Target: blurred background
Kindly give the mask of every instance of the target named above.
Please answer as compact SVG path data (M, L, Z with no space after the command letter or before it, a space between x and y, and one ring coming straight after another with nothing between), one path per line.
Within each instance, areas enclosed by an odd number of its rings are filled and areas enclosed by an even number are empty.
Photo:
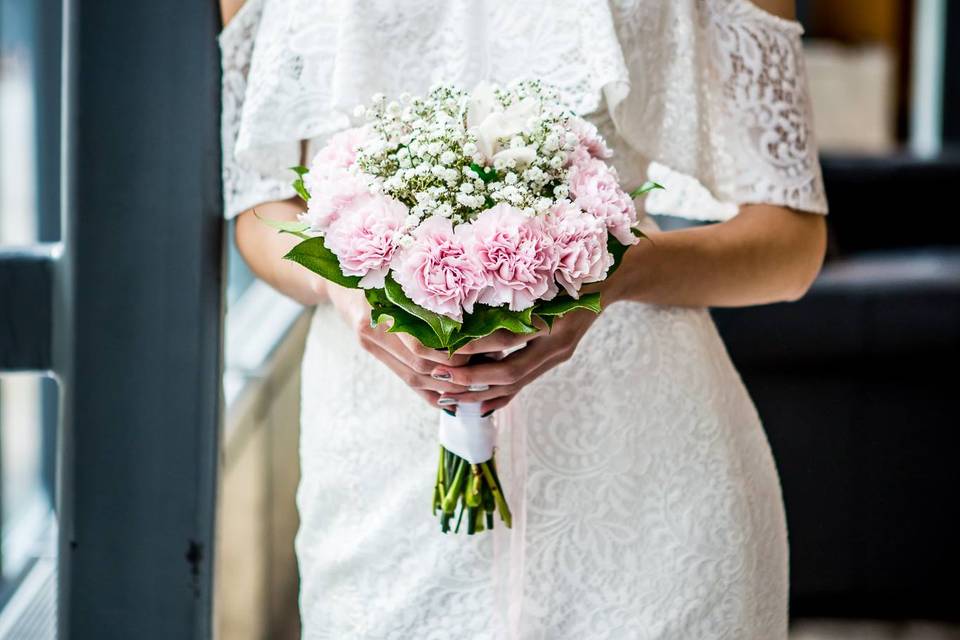
M799 0L798 17L806 29L807 64L829 204L830 248L826 266L807 298L795 303L713 312L730 351L760 411L780 469L790 529L793 635L799 640L903 638L917 640L960 638L958 463L957 363L960 359L960 250L953 224L960 210L951 190L960 184L960 3L943 0ZM297 482L298 370L308 313L253 278L231 246L228 261L224 394L226 404L217 513L215 623L220 639L296 638L297 573L292 544L297 525L294 497ZM0 373L0 638L52 638L55 615L55 482L57 391L53 381L36 373ZM30 0L0 0L0 249L59 240L60 14ZM661 216L665 228L686 223Z

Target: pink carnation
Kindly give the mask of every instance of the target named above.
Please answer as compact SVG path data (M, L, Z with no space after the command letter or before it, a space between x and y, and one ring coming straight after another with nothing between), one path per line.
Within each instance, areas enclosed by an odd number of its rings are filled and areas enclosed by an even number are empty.
M594 124L580 117L572 116L568 120L568 128L576 135L579 140L579 145L577 149L582 149L591 156L595 158L610 158L613 154L612 150L608 147L605 141ZM577 150L572 153L576 154Z
M482 266L468 252L464 243L464 233L459 230L455 233L450 219L433 215L421 223L413 232L415 243L399 255L394 266L394 276L407 296L417 304L432 311L462 322L463 311L471 312L480 292L486 284L486 279Z
M325 245L338 257L342 274L350 276L362 276L359 285L363 288L382 288L408 211L402 203L390 197L368 195L365 199L357 201L330 226L325 238Z
M603 221L611 234L624 245L634 245L638 240L630 230L637 222L637 213L632 199L620 188L615 170L599 159L590 159L583 163L575 164L569 169L568 179L571 197L580 208Z
M511 311L518 311L531 307L539 299L551 299L558 291L552 277L557 263L557 253L551 238L545 231L542 219L528 216L515 207L501 203L481 213L468 227L470 235L470 249L482 266L488 278L488 285L479 295L479 302L493 306L508 304Z
M369 131L364 128L352 128L331 136L327 143L314 157L309 168L309 172L304 176L304 185L311 196L307 203L307 213L300 215L300 220L310 225L312 231L325 234L329 228L340 216L342 211L354 208L370 197L368 183L359 175L350 170L355 163L359 148L369 137Z
M314 157L311 163L312 167L325 167L331 169L348 169L355 163L359 149L370 137L370 133L365 127L357 127L338 132L330 137L325 145Z
M361 177L342 169L333 169L326 171L313 167L305 177L305 185L311 196L307 203L307 211L300 215L300 220L310 225L310 230L319 233L327 233L331 225L337 221L343 214L361 207L372 198L369 188Z
M607 249L607 229L603 222L572 204L559 203L554 205L547 217L547 226L554 241L558 256L558 261L555 276L557 281L572 297L577 298L580 287L584 284L598 282L604 279L613 261L613 257Z

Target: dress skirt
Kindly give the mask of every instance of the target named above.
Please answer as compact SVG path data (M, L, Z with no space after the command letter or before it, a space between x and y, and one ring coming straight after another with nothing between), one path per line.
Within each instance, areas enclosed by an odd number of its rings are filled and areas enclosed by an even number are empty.
M430 509L438 458L437 425L439 414L363 348L333 308L323 305L315 311L303 363L300 455L302 475L297 497L301 525L295 542L301 577L300 604L304 639L464 640L575 640L598 639L689 640L784 640L787 634L788 547L780 487L772 456L757 414L706 310L620 302L606 308L586 334L573 357L524 389L505 411L497 411L498 466L515 523L510 531L497 519L493 533L444 535Z

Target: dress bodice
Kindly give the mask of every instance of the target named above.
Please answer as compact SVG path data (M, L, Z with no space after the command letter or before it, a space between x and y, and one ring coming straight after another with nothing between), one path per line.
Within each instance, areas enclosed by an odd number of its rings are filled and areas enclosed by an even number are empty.
M505 83L513 79L536 78L556 86L571 109L596 121L616 153L613 160L627 185L651 176L669 186L648 201L648 208L693 218L722 219L733 215L740 203L765 202L824 214L827 208L817 157L800 40L801 25L764 12L747 0L558 0L529 2L454 0L249 0L220 36L224 71L224 169L226 208L230 216L263 201L293 196L288 167L301 163L304 142L312 146L349 125L352 109L375 93L424 92L433 82L454 82L468 88L483 80Z

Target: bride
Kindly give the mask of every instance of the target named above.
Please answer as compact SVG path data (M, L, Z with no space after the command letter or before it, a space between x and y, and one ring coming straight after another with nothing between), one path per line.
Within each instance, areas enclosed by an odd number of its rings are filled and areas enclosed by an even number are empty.
M473 639L784 639L787 627L788 549L778 476L758 416L704 308L796 300L819 271L825 248L826 203L816 153L797 21L790 0L559 0L550 2L497 0L223 0L223 130L225 198L228 215L238 216L236 240L245 259L263 280L315 310L303 364L299 507L302 523L295 543L301 576L303 638ZM349 126L351 109L375 94L423 93L432 82L452 82L468 89L482 80L502 82L533 77L557 86L572 110L591 118L610 142L621 179L628 189L651 177L667 186L646 204L649 210L719 223L663 232L646 216L641 225L651 238L628 251L621 270L602 285L603 313L571 313L500 362L470 365L465 355L449 360L405 337L370 328L364 297L321 280L282 257L292 243L254 218L294 219L304 206L290 186L290 166L305 163L330 134ZM501 476L514 512L514 527L469 537L441 534L427 506L436 463L438 413L475 401L496 416ZM474 353L516 347L518 337L494 335L473 346Z

